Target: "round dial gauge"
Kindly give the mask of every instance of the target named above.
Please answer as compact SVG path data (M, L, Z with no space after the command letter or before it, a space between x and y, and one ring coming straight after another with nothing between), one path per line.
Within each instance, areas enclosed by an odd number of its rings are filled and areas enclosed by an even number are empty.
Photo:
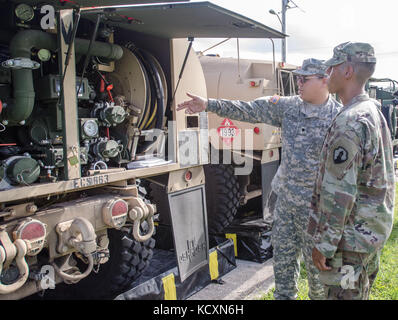
M97 123L93 120L87 120L83 125L83 129L85 134L89 137L93 137L97 135L98 131L98 127Z
M40 60L45 62L50 60L51 56L51 52L49 50L45 49L40 49L37 54L39 59L40 59Z
M29 5L25 4L21 3L23 4L19 4L15 9L15 13L18 18L22 21L28 21L32 20L34 16L34 12L33 8Z

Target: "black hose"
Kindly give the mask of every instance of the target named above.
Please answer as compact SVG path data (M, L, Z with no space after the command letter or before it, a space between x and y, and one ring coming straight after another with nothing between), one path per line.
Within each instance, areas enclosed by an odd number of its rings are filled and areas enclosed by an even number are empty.
M77 91L77 95L79 95L79 92L81 88L86 69L87 68L90 57L91 49L97 35L99 25L101 18L101 14L99 14L98 13L94 31L90 40L89 46L87 51L85 59L80 83Z
M142 56L140 51L138 51L139 53L140 58L141 58L147 72L148 73L149 85L151 92L151 100L150 107L148 111L148 116L144 125L143 126L143 130L145 130L149 128L150 121L151 117L156 110L154 109L157 109L157 101L156 96L157 98L156 85L156 81L153 76L153 71L151 67L149 65L148 61Z
M64 83L66 72L69 64L71 53L72 45L74 42L75 37L76 39L77 30L80 19L80 8L77 8L75 14L75 18L72 31L71 39L68 39L68 48L66 56L64 70L62 76L62 80L60 88L60 92L58 98L57 104L59 107L63 94L64 87Z
M156 115L156 119L155 128L162 129L163 123L163 119L165 111L164 100L164 90L160 75L158 70L154 62L155 58L143 50L140 50L140 52L145 59L146 64L149 71L153 79L153 82L156 95L156 102L157 106ZM149 127L151 123L148 123L148 127Z
M135 55L139 64L140 64L141 70L143 70L143 74L145 79L145 83L149 84L149 78L142 60L137 53L137 49L133 43L127 43L125 46L131 53ZM141 117L139 122L137 125L138 128L143 128L144 120L147 116L150 102L151 98L151 91L149 87L150 86L146 86L146 97L145 101L144 113Z
M144 111L144 116L140 119L142 120L139 125L138 127L142 129L142 130L147 129L147 128L151 113L152 113L155 107L156 99L155 101L154 97L156 93L154 87L154 81L151 73L151 77L150 75L151 69L148 65L147 61L146 60L142 55L141 51L137 48L135 48L133 53L135 55L139 62L143 67L144 72L147 76L146 77L146 81L148 85L150 91L150 95L149 108L146 107Z

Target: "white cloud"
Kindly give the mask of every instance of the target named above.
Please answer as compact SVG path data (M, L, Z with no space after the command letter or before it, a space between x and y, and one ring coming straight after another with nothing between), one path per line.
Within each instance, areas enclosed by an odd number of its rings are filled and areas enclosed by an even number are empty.
M353 41L368 42L374 46L377 59L375 77L398 79L398 42L395 38L395 30L397 29L398 1L387 0L293 0L301 9L289 9L286 16L287 26L287 63L301 64L302 60L309 57L328 59L332 54L333 47L340 43L347 41ZM278 12L281 10L281 0L210 0L212 3L244 15L275 29L281 30L280 23L276 16L269 14L268 10L273 9ZM269 41L256 39L240 39L240 58L267 59L272 59L272 48ZM218 53L223 56L236 56L236 40L232 39L224 44L206 53ZM204 50L222 39L206 40L196 39L193 47L197 50ZM275 40L276 59L280 61L280 40Z

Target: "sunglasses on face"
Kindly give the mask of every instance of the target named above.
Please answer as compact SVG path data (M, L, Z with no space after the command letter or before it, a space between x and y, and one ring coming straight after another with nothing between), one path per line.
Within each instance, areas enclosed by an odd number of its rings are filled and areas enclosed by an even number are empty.
M318 78L316 79L321 79L324 77L320 76L297 76L296 80L298 83L302 83L303 84L312 79Z

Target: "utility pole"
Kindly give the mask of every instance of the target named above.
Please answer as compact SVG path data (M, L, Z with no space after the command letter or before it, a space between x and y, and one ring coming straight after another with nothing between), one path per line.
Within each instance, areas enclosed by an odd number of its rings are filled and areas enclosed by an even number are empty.
M282 0L282 8L281 13L282 17L281 21L282 29L282 33L286 34L286 13L288 6L289 0ZM286 38L283 38L282 41L282 62L286 63L287 45Z
M269 13L277 16L278 19L281 24L282 29L282 33L286 34L286 11L289 9L297 8L301 10L302 12L306 12L303 10L295 4L293 0L282 0L282 8L281 12L276 13L274 9L269 10ZM282 62L286 64L287 47L287 43L286 38L282 38ZM289 3L293 3L294 7L289 6ZM282 20L278 15L281 14Z

